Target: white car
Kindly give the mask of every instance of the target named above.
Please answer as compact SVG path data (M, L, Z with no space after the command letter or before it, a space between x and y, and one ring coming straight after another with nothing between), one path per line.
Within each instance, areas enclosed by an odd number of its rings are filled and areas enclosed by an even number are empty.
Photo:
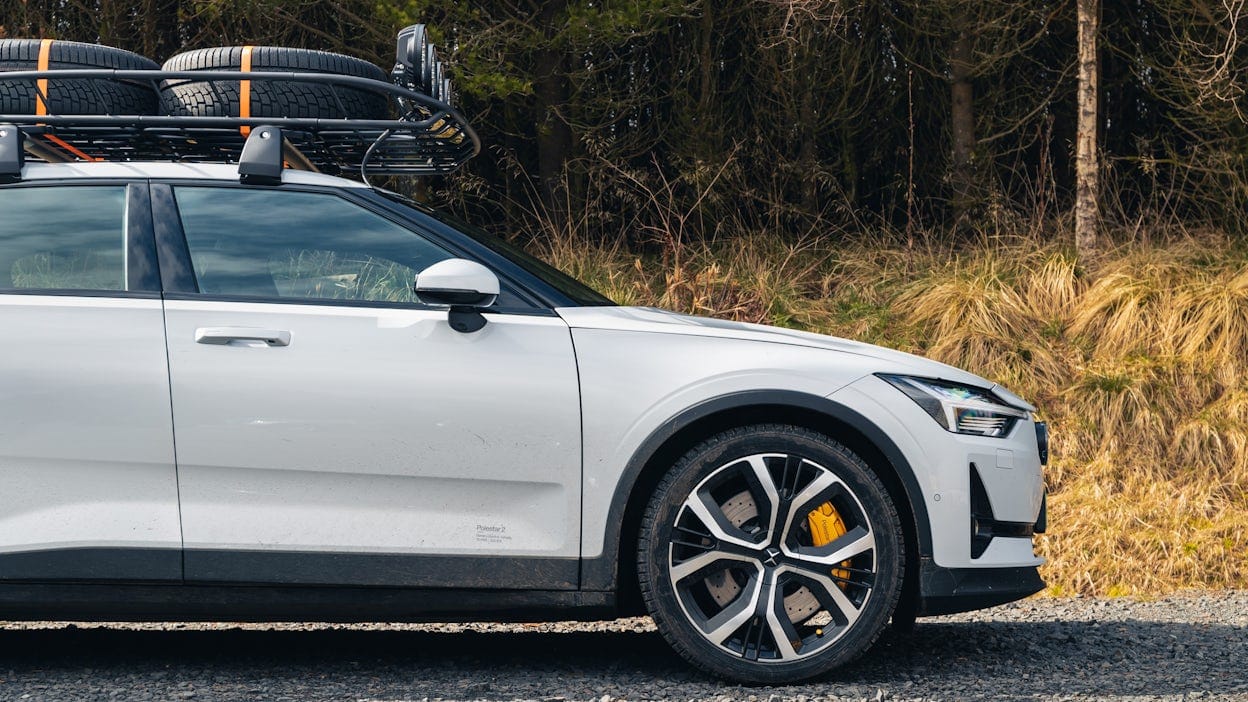
M244 185L234 165L135 163L26 163L0 193L0 619L351 621L590 619L649 613L672 647L696 666L735 680L772 683L802 680L828 671L865 652L888 622L995 605L1041 590L1031 536L1045 523L1041 471L1048 439L1030 404L981 377L905 353L820 335L618 305L509 245L461 223L355 181L287 169L272 184Z
M218 47L179 54L163 66L120 49L48 40L1 39L7 59L0 82L0 619L343 621L594 619L648 613L675 650L701 669L749 683L789 683L825 673L866 651L890 619L904 629L915 617L992 606L1042 589L1031 539L1046 524L1042 478L1048 435L1026 402L981 377L903 353L818 335L619 306L501 240L366 184L370 176L446 175L480 152L481 140L451 102L453 92L422 25L400 31L390 81L380 68L350 57L279 47ZM362 184L324 172L359 172Z

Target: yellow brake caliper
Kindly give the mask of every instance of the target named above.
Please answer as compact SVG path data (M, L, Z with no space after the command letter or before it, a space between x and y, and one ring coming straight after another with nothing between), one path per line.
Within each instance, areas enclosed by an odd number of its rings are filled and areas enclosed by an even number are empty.
M811 511L808 515L808 522L812 537L813 546L818 547L824 546L845 534L848 530L842 517L830 502L826 502ZM846 570L850 565L850 560L840 562L841 568L834 568L831 572L833 577L840 579L839 585L843 591L847 588L850 572Z

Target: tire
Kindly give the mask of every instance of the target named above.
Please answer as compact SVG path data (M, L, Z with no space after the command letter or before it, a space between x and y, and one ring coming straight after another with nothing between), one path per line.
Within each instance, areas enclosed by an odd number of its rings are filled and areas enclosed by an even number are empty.
M152 88L143 84L108 80L54 79L48 81L48 113L56 115L153 115L158 108L158 97ZM106 46L66 41L53 41L49 49L49 70L97 68L131 70L156 70L160 67L153 61L137 54ZM2 39L0 43L0 72L38 70L41 41L36 39ZM0 73L0 114L36 114L36 81L5 81Z
M784 425L759 425L727 431L695 446L663 478L649 502L638 541L638 571L642 595L659 631L676 651L695 666L714 675L748 684L784 684L821 676L858 657L874 643L896 608L904 573L904 540L897 512L881 482L863 460L835 440L803 428Z
M314 83L251 81L251 113L252 117L345 119L386 119L389 114L389 99L381 94ZM250 67L254 71L272 71L339 74L388 82L388 77L380 68L363 60L329 52L277 47L253 47ZM167 81L162 87L161 101L163 109L170 115L220 117L240 115L239 81ZM176 55L165 62L163 69L169 71L240 71L244 47L226 47L196 50ZM335 99L335 90L342 103Z

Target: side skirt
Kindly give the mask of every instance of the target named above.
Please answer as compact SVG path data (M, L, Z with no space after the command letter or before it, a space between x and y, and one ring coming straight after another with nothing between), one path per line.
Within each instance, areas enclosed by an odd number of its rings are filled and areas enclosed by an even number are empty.
M183 551L184 579L187 583L218 584L251 584L378 587L528 590L576 590L579 583L580 560L572 558L443 556L420 554L360 553L253 550L211 550L187 549Z
M445 588L461 590L578 590L580 562L575 558L480 556L456 556L417 554L258 550L225 550L158 548L100 548L88 547L0 553L0 581L106 583L168 582L213 585L251 585L416 588Z
M14 621L53 620L142 622L146 621L267 622L302 621L327 622L444 622L477 621L521 622L567 620L575 622L615 618L615 593L530 590L457 590L445 589L168 585L71 584L56 583L4 583L0 585L0 619Z

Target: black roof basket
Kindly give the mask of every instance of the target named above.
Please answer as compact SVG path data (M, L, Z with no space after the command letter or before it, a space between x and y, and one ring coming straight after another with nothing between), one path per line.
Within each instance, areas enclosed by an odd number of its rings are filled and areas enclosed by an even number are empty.
M280 130L286 167L347 175L358 173L363 179L376 175L435 175L451 173L480 151L480 139L462 114L446 102L407 87L371 79L335 74L283 72L194 71L184 72L145 70L77 69L72 70L3 72L3 81L29 80L38 89L40 79L78 79L118 81L148 85L158 93L163 80L312 82L332 88L371 92L386 97L398 118L373 120L339 118L209 117L162 115L52 115L0 114L0 124L13 125L27 137L20 143L31 160L49 161L101 160L117 161L240 162L248 133L261 126Z

